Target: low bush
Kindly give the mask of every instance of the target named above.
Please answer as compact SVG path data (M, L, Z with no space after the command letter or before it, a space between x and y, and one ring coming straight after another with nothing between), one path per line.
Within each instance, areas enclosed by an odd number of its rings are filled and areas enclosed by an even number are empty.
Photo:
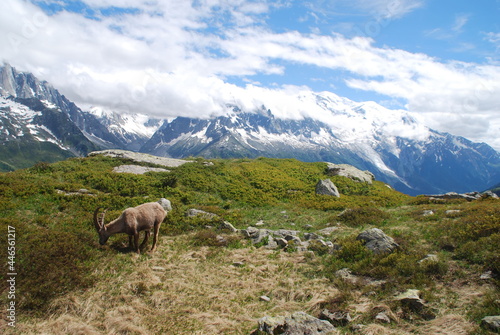
M387 213L377 208L369 207L357 207L359 208L348 209L346 210L338 216L338 219L346 225L352 227L356 227L366 225L373 225L378 226L390 217Z
M74 290L81 290L93 284L92 271L92 263L93 255L88 247L93 244L85 235L77 236L66 232L56 231L40 228L22 236L18 243L18 250L17 259L19 271L18 282L18 289L22 294L19 300L19 307L25 310L40 312L46 308L51 299Z
M242 237L238 235L218 234L214 231L210 229L204 229L206 230L201 230L195 233L193 237L193 246L200 247L200 246L217 247L230 247L235 248L241 245Z
M325 276L337 282L339 280L334 275L335 272L343 268L349 268L354 274L380 280L387 280L398 285L405 285L410 284L420 288L432 286L434 279L443 277L448 272L448 266L446 262L441 260L425 262L418 262L426 256L422 253L410 253L399 250L392 253L376 255L366 248L361 241L356 240L352 238L347 238L337 243L342 247L331 255L324 256L324 266Z

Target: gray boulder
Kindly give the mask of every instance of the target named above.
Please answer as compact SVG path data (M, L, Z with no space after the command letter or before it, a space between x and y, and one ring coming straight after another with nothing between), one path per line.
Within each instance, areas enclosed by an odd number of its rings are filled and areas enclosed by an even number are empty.
M353 166L346 164L339 164L327 163L327 174L330 176L343 176L359 182L365 182L371 185L375 177L371 172L367 171L362 171L358 169Z
M388 236L381 230L377 228L373 228L365 231L361 233L357 236L357 240L361 240L365 242L365 246L375 254L390 253L400 246L395 242L393 238Z
M288 316L268 317L270 316L265 316L258 321L258 331L268 334L299 335L306 335L339 334L335 331L335 327L327 321L316 318L303 312L297 312Z
M172 206L170 200L163 198L162 198L157 202L167 211L172 211Z
M340 197L340 194L337 188L334 184L330 179L323 179L325 180L320 180L317 184L315 189L316 193L316 194L323 195L327 195L336 197Z

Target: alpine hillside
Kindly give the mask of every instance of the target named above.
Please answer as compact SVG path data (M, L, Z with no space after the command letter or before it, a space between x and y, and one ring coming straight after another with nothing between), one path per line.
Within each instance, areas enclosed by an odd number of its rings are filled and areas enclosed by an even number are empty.
M0 169L6 171L29 166L39 161L53 162L72 156L83 156L98 149L125 149L161 156L179 158L198 156L209 158L231 158L250 157L295 158L306 162L323 161L350 164L373 173L377 179L385 182L402 192L412 195L485 190L500 181L500 154L485 143L474 143L464 138L431 130L407 111L387 109L373 102L355 102L330 92L317 93L304 91L290 97L291 102L301 106L303 113L292 119L279 117L279 107L267 108L265 103L258 109L232 105L221 106L220 114L209 119L179 117L167 120L154 119L140 113L126 115L95 107L85 111L69 100L50 84L29 73L20 72L9 65L4 65L0 70Z
M324 161L350 164L375 174L376 178L389 184L401 191L411 195L484 190L500 179L500 154L484 143L474 143L464 138L432 130L416 120L407 112L389 110L373 102L357 103L328 92L316 93L306 92L296 97L297 101L304 102L323 119L307 117L300 119L280 119L264 107L257 111L243 111L233 105L225 115L206 120L179 117L163 125L143 147L140 151L161 156L170 156L180 158L190 156L202 156L207 158L254 157L294 158L305 161Z

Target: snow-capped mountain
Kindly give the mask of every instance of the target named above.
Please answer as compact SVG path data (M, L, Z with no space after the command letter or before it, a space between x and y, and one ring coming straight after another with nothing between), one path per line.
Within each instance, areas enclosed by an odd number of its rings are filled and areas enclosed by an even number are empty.
M259 157L294 158L305 161L325 161L350 164L373 173L377 178L408 194L462 192L486 189L500 181L500 154L487 145L430 129L406 111L387 109L373 102L358 103L329 92L315 93L306 90L290 97L289 106L298 106L292 118L279 114L282 107L274 105L272 109L266 108L264 101L261 108L245 109L241 106L229 105L217 116L210 119L201 119L181 117L169 120L152 119L142 114L127 115L111 112L95 107L84 111L60 93L47 82L38 80L33 74L19 72L5 64L0 71L0 171L29 166L38 161L55 161L74 155L84 155L90 151L105 148L125 149L172 157L202 156L206 158Z
M122 143L120 147L128 150L137 151L144 145L146 141L150 139L157 130L162 125L163 120L148 117L147 115L141 114L122 114L112 111L108 111L98 107L92 107L89 112L92 115L111 133ZM101 143L101 139L93 133L86 133L88 137L92 139L97 143ZM102 143L102 147L112 147L117 145L107 145L106 143Z
M0 68L0 96L7 97L13 97L23 99L37 99L48 103L59 109L69 117L85 135L89 139L101 147L106 148L119 148L131 150L136 150L146 142L161 124L161 121L157 119L151 119L143 115L138 114L130 115L122 115L97 108L91 108L90 111L84 111L64 96L48 82L38 80L33 74L20 72L16 71L16 69L7 64Z
M97 149L96 145L87 139L77 126L70 120L69 116L47 100L39 100L35 98L16 98L10 95L8 98L0 96L0 151L0 170L9 170L29 166L38 161L52 162L74 156L78 156Z
M19 72L8 64L0 67L0 141L4 144L3 148L10 147L5 153L0 152L0 160L5 163L4 171L19 167L29 166L30 158L23 159L27 163L18 165L9 156L23 155L28 147L35 148L34 143L43 144L38 151L37 155L30 154L34 161L39 160L52 161L76 155L85 155L90 151L102 148L116 148L132 150L137 150L147 141L160 125L160 120L150 119L143 115L121 115L96 109L84 111L68 99L46 81L41 81L30 73ZM14 148L20 148L19 144L23 142L23 150Z
M386 182L401 191L411 194L457 192L485 189L500 179L500 154L487 145L474 143L464 138L431 130L411 116L408 112L389 110L373 102L357 103L328 92L319 93L305 92L295 97L298 103L309 107L307 116L296 119L279 119L271 111L264 108L257 111L242 111L236 107L231 107L225 115L206 120L180 117L164 124L141 149L142 152L163 156L181 157L192 156L215 157L255 157L262 156L284 158L295 158L306 161L325 161L350 164L373 172L378 179Z

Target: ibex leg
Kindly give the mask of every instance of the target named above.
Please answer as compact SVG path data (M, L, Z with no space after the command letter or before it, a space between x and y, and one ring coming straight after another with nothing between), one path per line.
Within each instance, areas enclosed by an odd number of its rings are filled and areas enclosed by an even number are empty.
M140 253L139 244L139 234L138 231L135 235L134 233L134 244L135 250L138 254Z
M151 252L154 252L156 250L156 246L159 232L160 224L155 224L154 227L153 243L152 247Z
M147 243L149 239L150 233L150 231L148 230L146 231L145 232L145 236L143 241L140 246L140 249L144 248L144 247Z

